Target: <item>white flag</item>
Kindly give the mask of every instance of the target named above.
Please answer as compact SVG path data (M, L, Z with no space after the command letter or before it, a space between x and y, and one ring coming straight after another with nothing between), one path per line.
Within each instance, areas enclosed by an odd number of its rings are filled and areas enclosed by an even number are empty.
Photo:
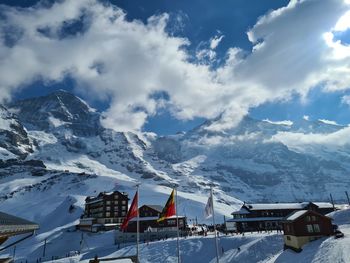
M212 198L212 194L211 193L208 199L208 201L205 208L205 217L208 218L212 216L213 214Z

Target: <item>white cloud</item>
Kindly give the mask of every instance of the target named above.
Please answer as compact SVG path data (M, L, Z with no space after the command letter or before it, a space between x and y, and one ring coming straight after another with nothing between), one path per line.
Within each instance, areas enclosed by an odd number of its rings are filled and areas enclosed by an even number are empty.
M303 118L304 120L308 121L309 120L309 116L308 115L304 115Z
M293 125L293 122L289 120L276 121L272 121L268 119L264 119L263 121L273 124L280 125L284 125L289 126Z
M213 50L217 48L221 41L224 37L224 35L217 35L210 39L210 48Z
M344 95L341 99L341 103L344 104L348 105L349 107L350 105L350 95Z
M337 50L344 48L340 42L336 42L330 37L326 39L322 37L346 26L336 26L340 18L349 11L349 6L343 0L303 1L291 1L287 6L269 13L259 19L254 27L248 32L248 36L254 47L251 54L234 47L228 50L224 65L214 69L210 63L195 63L186 50L189 43L187 39L173 36L165 31L170 16L166 14L150 17L145 25L140 21L127 21L123 12L115 6L104 4L96 0L67 0L58 2L49 7L40 6L24 9L1 6L0 41L8 43L0 45L0 99L9 98L14 91L38 79L46 81L59 81L69 74L78 84L77 91L97 99L108 99L111 103L109 108L104 114L103 123L107 126L122 130L140 129L149 116L156 114L159 108L166 106L177 119L191 119L195 117L213 118L222 113L223 118L211 128L216 129L229 128L237 123L243 115L247 114L249 108L268 102L284 99L294 93L305 94L316 85L323 84L328 91L350 88L350 61L345 52L337 55ZM84 31L68 37L62 36L62 25L67 25L84 16ZM224 36L218 36L211 39L210 46L213 53ZM169 98L166 102L157 100L155 94L165 92ZM204 56L214 59L215 55L203 52Z
M325 124L336 125L340 125L336 122L331 120L323 119L319 119L319 121L325 123Z
M323 133L322 134L314 133L305 134L303 133L281 132L278 133L272 137L271 141L276 141L281 142L291 148L306 149L305 146L310 145L316 145L334 147L339 147L344 146L350 144L350 127L347 127L335 132L327 134Z

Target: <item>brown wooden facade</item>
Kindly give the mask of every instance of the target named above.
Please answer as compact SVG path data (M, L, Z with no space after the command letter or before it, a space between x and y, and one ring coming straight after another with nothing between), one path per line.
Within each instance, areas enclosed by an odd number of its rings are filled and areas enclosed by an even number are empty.
M332 224L332 219L315 211L309 210L302 210L293 213L287 217L283 224L285 247L289 247L297 251L301 249L303 245L313 240L317 239L321 237L328 236L332 235L334 231Z
M230 222L236 222L236 227L238 232L251 231L278 230L282 230L282 222L286 216L296 211L305 210L312 210L324 215L333 211L334 211L333 205L331 203L311 202L304 202L300 203L282 203L260 204L243 204L240 210L232 213L233 218L228 220Z

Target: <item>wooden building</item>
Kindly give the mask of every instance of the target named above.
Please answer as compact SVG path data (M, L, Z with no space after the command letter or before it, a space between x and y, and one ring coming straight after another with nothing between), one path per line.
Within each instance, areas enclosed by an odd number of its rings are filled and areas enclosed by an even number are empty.
M315 211L309 210L299 210L291 214L284 219L283 224L284 238L285 248L290 248L296 251L301 251L302 246L307 243L318 238L332 235L333 233L332 219Z
M114 229L118 226L121 225L127 213L128 209L128 203L129 199L127 193L122 193L118 191L108 192L110 193L102 192L96 197L87 197L85 200L85 209L84 213L81 218L78 227L79 229L89 231L95 232L101 230L105 230Z
M139 208L139 214L140 216L139 221L140 233L147 232L175 231L177 230L176 216L171 217L161 221L162 222L157 222L159 216L162 211L163 207L159 205L144 205ZM126 232L137 232L137 219L133 218L129 223ZM186 227L186 216L178 216L179 224L179 229L183 231Z
M231 224L235 223L238 232L252 231L275 230L282 230L282 222L285 217L292 213L296 211L305 210L312 210L317 212L321 214L326 214L334 211L334 207L331 203L321 202L303 202L299 203L284 203L250 204L244 203L240 209L232 213L233 218L226 221Z

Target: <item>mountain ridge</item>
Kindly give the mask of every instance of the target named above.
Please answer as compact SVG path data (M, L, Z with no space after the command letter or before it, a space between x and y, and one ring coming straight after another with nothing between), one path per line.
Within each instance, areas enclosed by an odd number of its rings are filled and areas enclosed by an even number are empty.
M295 150L275 138L279 134L333 134L347 127L318 121L301 120L293 123L273 123L267 120L258 120L246 115L236 127L227 130L213 131L209 127L216 121L220 121L221 116L213 120L209 120L187 132L168 136L158 136L145 133L119 132L102 127L99 121L101 115L81 99L68 92L61 90L48 95L11 103L11 110L16 110L21 121L28 131L28 138L34 142L34 151L26 158L43 160L48 167L54 169L65 167L77 172L96 172L96 166L102 165L107 168L132 177L137 180L146 180L155 184L168 186L176 184L184 190L192 192L205 190L212 184L223 194L247 201L272 200L284 201L301 200L313 198L328 200L328 192L343 191L349 184L349 179L346 175L350 168L346 163L350 158L350 153L343 155L341 161L335 159L345 148L328 154L323 153L319 155Z

